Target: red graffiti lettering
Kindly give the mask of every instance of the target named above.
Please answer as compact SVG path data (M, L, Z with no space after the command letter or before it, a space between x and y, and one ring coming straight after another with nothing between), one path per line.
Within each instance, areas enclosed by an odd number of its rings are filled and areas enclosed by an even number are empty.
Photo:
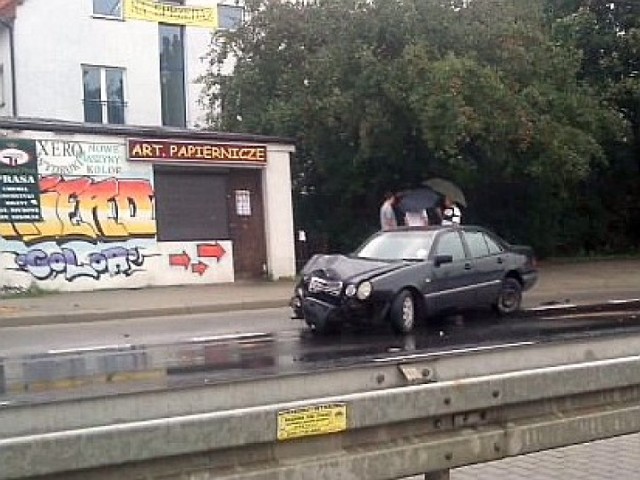
M65 180L59 176L51 176L40 179L42 222L18 224L0 223L0 236L14 240L21 240L27 245L45 241L56 241L60 243L76 240L99 241L120 241L135 238L153 238L156 234L156 225L154 215L154 193L149 180L129 180L109 179L98 181L87 178Z

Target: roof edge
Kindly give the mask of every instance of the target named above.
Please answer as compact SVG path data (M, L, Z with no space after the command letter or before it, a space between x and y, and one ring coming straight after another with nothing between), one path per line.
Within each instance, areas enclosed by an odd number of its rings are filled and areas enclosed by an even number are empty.
M285 137L215 131L155 126L133 125L98 124L66 121L54 119L0 116L0 129L38 131L46 131L60 133L69 133L136 137L205 140L266 143L274 143L295 145L295 139Z

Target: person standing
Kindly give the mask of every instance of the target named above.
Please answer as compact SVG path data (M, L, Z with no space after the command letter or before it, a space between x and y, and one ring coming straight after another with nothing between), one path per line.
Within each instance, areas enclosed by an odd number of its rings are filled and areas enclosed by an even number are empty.
M414 212L410 211L406 212L405 217L405 224L408 226L428 226L429 222L427 213L425 209L421 210L423 211L418 212Z
M440 223L443 225L459 225L461 222L461 210L449 197L445 196L443 201L443 205L441 211L442 222Z
M394 209L396 205L397 201L397 197L395 193L391 192L387 192L384 197L384 201L380 208L380 222L381 230L385 231L390 230L397 228L398 224L396 214Z

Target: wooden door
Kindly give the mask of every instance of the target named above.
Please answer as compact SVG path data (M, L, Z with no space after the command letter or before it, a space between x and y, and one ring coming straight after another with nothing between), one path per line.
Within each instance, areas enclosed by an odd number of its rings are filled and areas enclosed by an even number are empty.
M228 216L229 236L233 243L234 267L236 279L254 279L263 277L266 272L266 245L261 176L263 170L255 169L235 169L230 172L228 182Z

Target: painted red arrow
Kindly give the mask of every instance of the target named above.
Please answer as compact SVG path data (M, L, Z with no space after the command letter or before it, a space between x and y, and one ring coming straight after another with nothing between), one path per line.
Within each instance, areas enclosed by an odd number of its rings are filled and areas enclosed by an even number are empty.
M180 254L169 254L169 264L172 266L181 266L185 268L185 270L188 269L191 259L187 253L184 251Z
M206 264L201 261L197 262L199 263L193 263L191 266L192 272L195 273L199 274L201 277L209 267Z
M199 244L197 247L198 256L206 258L216 258L219 262L221 257L225 255L226 251L220 244L216 242L215 244Z

